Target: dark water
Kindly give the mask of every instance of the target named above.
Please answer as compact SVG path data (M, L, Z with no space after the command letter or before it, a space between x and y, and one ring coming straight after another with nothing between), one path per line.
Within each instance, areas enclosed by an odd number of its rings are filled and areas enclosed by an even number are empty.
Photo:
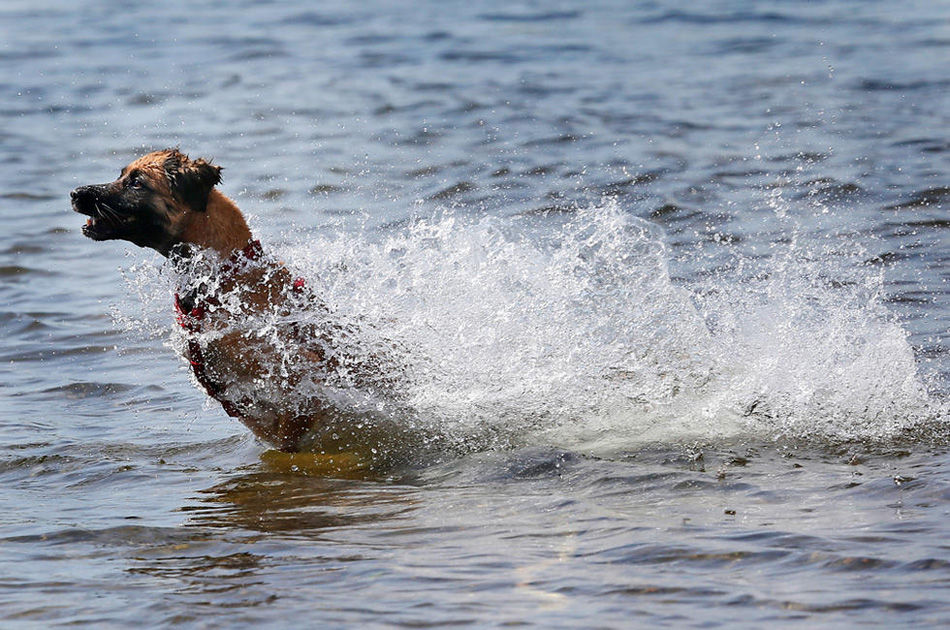
M0 613L4 627L65 625L242 627L321 623L336 627L528 625L537 627L724 626L945 627L950 621L950 439L950 221L948 217L950 12L938 2L803 2L385 3L71 4L11 1L0 7L0 262L2 398L0 404ZM67 194L75 185L111 180L125 162L147 150L175 145L225 166L223 191L240 203L258 237L311 279L343 316L368 320L403 347L412 417L451 446L405 467L369 477L266 451L194 386L177 355L170 291L158 256L130 245L84 240Z

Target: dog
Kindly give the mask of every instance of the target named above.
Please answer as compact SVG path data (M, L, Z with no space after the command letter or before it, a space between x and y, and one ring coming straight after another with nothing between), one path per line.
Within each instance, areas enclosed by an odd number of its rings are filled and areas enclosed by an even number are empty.
M227 414L238 419L262 440L281 451L326 453L379 452L380 443L406 438L392 423L366 417L351 395L362 380L384 388L388 381L378 358L339 350L353 331L332 323L332 315L302 278L294 276L283 264L267 256L236 204L217 189L223 169L206 159L191 159L178 149L167 149L146 154L122 168L119 178L110 183L77 187L71 194L71 209L88 217L81 233L95 241L122 239L156 251L171 260L180 277L175 300L176 316L186 338L183 351L196 379L209 396L217 400ZM306 312L307 318L293 317Z

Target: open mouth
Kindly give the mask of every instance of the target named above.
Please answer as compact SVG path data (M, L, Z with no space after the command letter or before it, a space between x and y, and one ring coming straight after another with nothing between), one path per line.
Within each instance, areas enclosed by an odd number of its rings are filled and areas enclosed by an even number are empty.
M123 216L106 203L98 200L80 203L75 198L72 205L73 210L88 217L82 228L82 234L94 240L105 240L116 237L122 226L130 222L132 218Z
M82 234L94 240L102 240L114 230L108 229L103 230L104 225L104 221L95 219L90 217L82 227Z

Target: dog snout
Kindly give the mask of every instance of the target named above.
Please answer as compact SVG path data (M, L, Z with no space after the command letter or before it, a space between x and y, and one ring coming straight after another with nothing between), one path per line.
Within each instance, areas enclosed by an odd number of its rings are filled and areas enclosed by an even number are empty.
M70 192L70 197L73 209L84 214L91 214L95 205L101 198L105 185L88 185L78 187Z
M73 201L78 201L88 199L94 199L98 196L101 186L81 186L71 191L70 196Z

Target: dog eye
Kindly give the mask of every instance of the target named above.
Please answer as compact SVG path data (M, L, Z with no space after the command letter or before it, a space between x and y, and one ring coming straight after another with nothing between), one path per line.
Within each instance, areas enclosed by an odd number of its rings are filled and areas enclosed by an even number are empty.
M142 184L140 177L136 173L129 176L127 181L127 185L132 188L140 188Z

